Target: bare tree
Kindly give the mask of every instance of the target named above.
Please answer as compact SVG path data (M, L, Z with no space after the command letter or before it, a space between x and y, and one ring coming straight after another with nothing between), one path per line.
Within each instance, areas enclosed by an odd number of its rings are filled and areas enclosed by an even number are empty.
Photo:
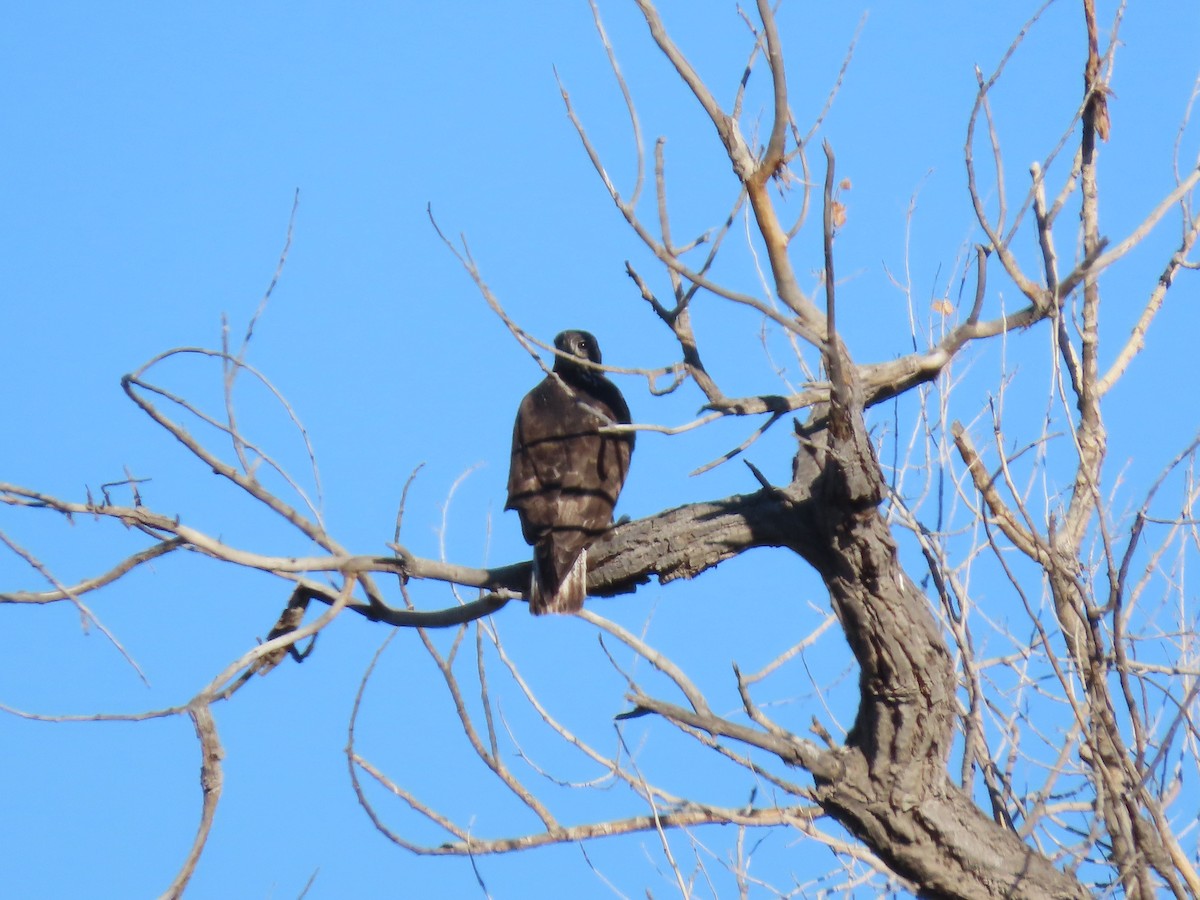
M690 579L755 547L797 555L821 577L832 609L819 626L758 672L730 675L741 708L723 713L687 672L645 638L587 609L580 615L599 635L628 701L611 750L595 746L544 704L489 618L523 595L529 562L483 570L413 555L400 543L399 517L390 555L351 552L334 538L293 478L240 430L233 397L239 378L267 379L245 359L254 319L239 347L171 349L122 380L128 398L199 461L301 533L317 550L303 558L239 548L141 504L134 482L128 506L104 496L68 500L12 484L0 485L6 505L123 524L148 542L103 574L70 586L8 535L3 541L51 583L50 590L0 595L5 603L69 603L98 623L85 597L158 556L187 552L273 575L289 585L290 601L270 634L183 704L124 718L190 715L202 748L203 811L196 841L168 895L181 894L204 847L221 790L221 748L212 709L346 612L418 635L446 686L469 749L541 827L488 838L425 800L410 773L398 777L370 760L354 734L368 679L355 701L347 755L358 798L381 833L412 853L477 857L635 832L656 836L681 894L691 895L707 867L677 859L667 833L733 825L728 870L742 896L762 886L791 897L806 885L766 886L751 875L745 835L755 828L788 828L831 847L845 864L837 887L849 893L863 883L929 897L1084 897L1104 889L1140 898L1200 896L1194 813L1179 802L1181 780L1200 774L1200 737L1192 715L1200 670L1181 569L1198 547L1194 469L1200 438L1144 465L1161 470L1133 506L1121 478L1106 470L1103 401L1134 362L1175 278L1192 268L1200 225L1192 206L1200 165L1177 162L1173 189L1145 199L1142 220L1106 238L1099 220L1098 146L1110 136L1109 85L1122 10L1103 36L1091 0L1080 0L1078 42L1084 86L1076 109L1064 111L1064 139L1033 166L1014 203L990 98L1037 12L990 75L981 72L965 145L967 191L982 237L961 277L973 289L961 309L947 298L914 324L911 351L883 362L854 359L838 323L837 237L849 224L833 146L814 147L826 110L794 110L776 11L764 0L746 17L747 59L728 107L698 73L651 1L635 0L652 38L713 128L732 169L731 205L701 238L681 243L672 235L665 142L647 148L633 97L594 4L595 22L633 126L636 176L628 194L614 182L565 86L561 95L587 155L628 227L663 267L654 275L627 264L635 293L678 344L678 361L666 367L611 371L645 378L653 393L695 384L706 402L694 422L631 428L679 434L731 416L749 419L745 440L713 464L736 458L769 429L791 422L796 440L790 481L775 484L751 465L758 491L673 508L614 528L590 550L589 594L613 597L654 579ZM807 379L783 392L731 396L705 361L693 324L697 297L742 308L793 352ZM569 780L541 770L494 699L498 676L562 742L633 801L628 813L566 824L541 789ZM815 711L809 737L779 723L753 695L767 679L797 681L806 649L835 635L838 625L858 668L857 706L849 728L837 723L848 710ZM1041 418L1011 415L1009 376L982 406L953 402L954 365L966 348L1026 330L1043 333L1051 360L1044 380L1024 379ZM672 728L757 786L746 803L725 805L679 793L643 769L629 738L635 728L652 737ZM1134 328L1100 353L1103 276L1168 221L1179 237L1144 290ZM154 371L167 360L198 355L220 362L226 404L216 415L157 384ZM717 265L739 218L749 224L749 246L762 260L760 293L744 293ZM464 243L444 239L519 343L536 358L539 343L505 312ZM423 579L479 589L479 596L442 610L419 610L408 592ZM907 394L918 399L914 419L872 435L872 412ZM793 242L805 227L820 231L820 258L801 262ZM980 601L981 580L1004 585L1005 615ZM227 442L223 455L192 434L187 422L202 422ZM745 110L754 90L766 92L762 136ZM408 830L393 825L397 802L426 823ZM1015 310L998 303L997 279L1023 298ZM820 270L813 291L802 288L801 265ZM304 500L289 504L271 484L282 481ZM455 629L449 645L433 638L435 628ZM421 840L431 823L442 838Z

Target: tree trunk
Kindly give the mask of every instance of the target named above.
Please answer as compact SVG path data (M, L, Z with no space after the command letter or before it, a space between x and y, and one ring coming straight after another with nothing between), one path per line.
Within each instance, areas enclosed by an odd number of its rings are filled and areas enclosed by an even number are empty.
M824 809L927 897L996 898L1086 898L1088 891L1009 830L986 816L966 793L949 780L947 767L956 719L956 677L950 653L925 596L900 567L895 543L878 509L885 485L859 413L826 419L801 430L791 485L678 508L615 529L593 546L589 593L612 594L630 590L657 574L661 582L694 575L754 546L787 546L799 554L820 573L860 669L861 704L845 745L830 752L813 774Z
M885 485L859 413L834 409L826 425L802 430L790 491L802 516L795 548L821 575L860 669L860 707L845 746L837 751L841 773L834 779L814 773L819 797L828 812L928 897L1013 898L1084 898L1088 892L1009 830L985 816L968 795L950 781L946 772L956 715L955 695L957 680L950 654L926 598L900 566L896 545L878 509Z

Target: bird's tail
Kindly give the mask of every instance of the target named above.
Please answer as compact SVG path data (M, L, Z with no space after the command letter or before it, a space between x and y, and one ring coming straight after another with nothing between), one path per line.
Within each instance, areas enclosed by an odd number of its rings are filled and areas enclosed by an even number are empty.
M541 562L541 552L535 551L529 599L530 612L534 615L575 613L582 609L586 595L587 552L584 548L579 553L570 568L555 585L552 561L548 564Z

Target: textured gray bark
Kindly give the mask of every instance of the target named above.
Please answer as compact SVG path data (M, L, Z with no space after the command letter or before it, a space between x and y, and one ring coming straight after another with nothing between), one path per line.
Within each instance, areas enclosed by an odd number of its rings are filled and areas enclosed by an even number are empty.
M821 576L861 670L859 712L844 746L826 752L812 771L822 806L898 873L920 886L921 896L976 898L1084 898L1088 892L1009 830L989 818L948 778L947 765L954 729L956 677L948 649L925 596L901 568L894 541L878 509L884 483L859 414L843 410L840 428L820 426L801 433L792 482L786 487L681 507L617 528L594 548L590 590L602 594L626 591L656 575L662 581L696 575L752 547L787 547L802 556Z

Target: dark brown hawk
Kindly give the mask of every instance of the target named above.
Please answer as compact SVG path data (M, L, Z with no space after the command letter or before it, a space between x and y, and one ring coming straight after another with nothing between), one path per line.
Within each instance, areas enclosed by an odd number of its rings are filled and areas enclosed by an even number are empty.
M575 359L601 363L601 353L595 338L586 331L568 330L555 337L556 357L553 372L522 399L514 427L506 509L518 510L524 537L534 548L533 573L529 597L532 614L576 612L582 608L586 593L587 547L610 526L615 504L626 477L634 444L634 434L605 435L598 432L601 426L630 423L630 411L618 388L599 371L579 365Z

